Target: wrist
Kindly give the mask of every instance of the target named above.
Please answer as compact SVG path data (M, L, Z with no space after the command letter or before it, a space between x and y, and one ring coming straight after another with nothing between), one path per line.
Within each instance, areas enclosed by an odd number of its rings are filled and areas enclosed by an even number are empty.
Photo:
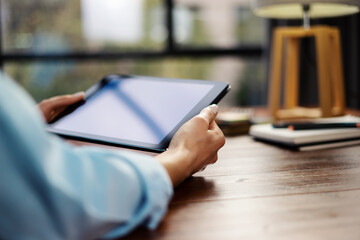
M168 173L174 187L178 185L184 180L191 175L192 172L191 167L191 156L188 150L184 148L182 148L178 147L174 149L172 148L161 154L160 154L156 157L159 162L161 163Z

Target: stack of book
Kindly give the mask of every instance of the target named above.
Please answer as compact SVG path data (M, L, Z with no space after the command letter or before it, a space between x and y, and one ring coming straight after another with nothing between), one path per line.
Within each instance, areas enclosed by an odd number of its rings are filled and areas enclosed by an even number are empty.
M360 144L360 118L353 116L347 115L342 117L327 118L317 119L310 122L302 123L297 122L293 123L269 124L260 124L251 126L249 133L254 139L289 148L301 151L306 151L338 147Z

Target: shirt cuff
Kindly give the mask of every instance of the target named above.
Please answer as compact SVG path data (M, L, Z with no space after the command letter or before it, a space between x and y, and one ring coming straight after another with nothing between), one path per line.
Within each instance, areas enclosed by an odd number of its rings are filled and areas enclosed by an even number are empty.
M124 235L124 231L128 232L137 227L137 226L143 217L142 225L143 225L152 230L156 228L159 224L166 213L167 212L168 204L173 194L173 188L172 183L168 174L164 167L154 158L147 155L128 152L122 152L121 155L129 160L141 177L141 183L143 187L144 197L140 212L136 217L140 219L132 219L131 223L128 223L126 229L122 228L116 228L104 236L107 238L117 237L120 235Z

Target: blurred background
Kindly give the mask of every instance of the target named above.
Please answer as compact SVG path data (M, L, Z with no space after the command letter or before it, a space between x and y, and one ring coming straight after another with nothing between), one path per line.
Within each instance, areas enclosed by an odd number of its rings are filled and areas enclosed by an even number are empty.
M86 89L107 74L114 73L157 76L162 77L211 80L228 82L232 87L232 91L220 104L227 106L265 106L267 101L267 82L269 51L272 27L283 25L300 25L302 21L266 20L253 15L250 0L105 0L0 0L0 66L5 72L24 86L37 101L55 95L70 93ZM350 107L360 108L359 91L360 87L359 74L359 19L358 15L320 20L330 25L339 25L342 32L347 102ZM316 99L316 87L311 86L316 74L306 70L310 74L303 74L302 91L312 97L306 98L303 104L313 104L312 99ZM311 69L308 65L314 64L311 49L309 54L302 56L304 67ZM306 41L302 44L313 44Z

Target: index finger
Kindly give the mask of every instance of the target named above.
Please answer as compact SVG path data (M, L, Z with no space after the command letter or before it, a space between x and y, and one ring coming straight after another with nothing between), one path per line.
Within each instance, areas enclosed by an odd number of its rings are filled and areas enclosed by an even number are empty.
M48 106L53 109L56 108L67 106L77 102L83 99L84 97L84 92L79 92L72 95L66 95L54 97L49 99L47 103Z

